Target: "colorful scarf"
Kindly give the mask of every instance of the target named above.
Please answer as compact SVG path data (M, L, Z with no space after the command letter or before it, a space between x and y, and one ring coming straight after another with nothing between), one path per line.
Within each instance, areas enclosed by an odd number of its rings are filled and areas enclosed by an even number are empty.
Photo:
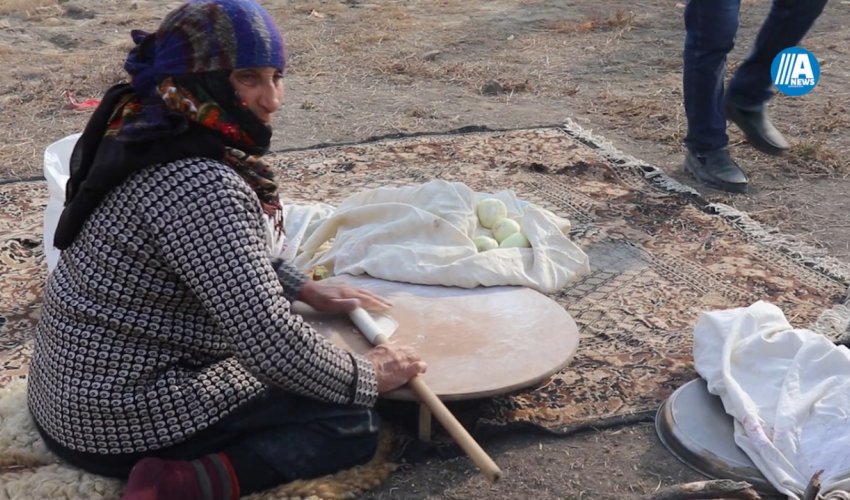
M206 157L222 161L239 174L258 196L264 213L271 219L278 239L283 233L282 209L272 168L257 156L266 153L270 141L271 129L240 103L225 74L218 73L196 74L164 79L158 87L163 97L142 98L127 85L116 86L107 93L76 146L71 159L71 174L66 192L66 206L60 219L54 241L56 248L64 249L73 242L86 220L109 192L135 172L147 166L194 156Z
M273 67L283 72L286 64L283 40L268 13L255 0L189 0L165 18L156 33L131 32L135 44L124 65L132 81L109 89L89 121L71 156L70 175L66 191L66 203L53 242L58 249L67 248L75 239L87 219L109 192L139 170L151 165L197 156L220 160L235 170L257 194L265 214L271 217L279 235L283 232L282 212L272 169L258 157L268 152L272 130L242 104L229 80L230 71L241 68Z
M231 87L225 74L214 74L185 76L181 78L183 85L176 83L176 78L170 77L163 80L157 88L166 108L205 128L213 131L221 136L226 146L221 160L235 170L256 193L266 214L272 216L281 209L277 186L272 168L259 157L245 152L250 151L261 154L266 151L271 134L270 129L262 123L233 95L232 102L225 106L216 101L215 94L221 92L204 89L208 88ZM116 108L105 132L105 137L115 137L121 140L132 140L133 136L141 137L154 127L146 118L144 107L139 96L130 96ZM252 128L251 133L245 130Z

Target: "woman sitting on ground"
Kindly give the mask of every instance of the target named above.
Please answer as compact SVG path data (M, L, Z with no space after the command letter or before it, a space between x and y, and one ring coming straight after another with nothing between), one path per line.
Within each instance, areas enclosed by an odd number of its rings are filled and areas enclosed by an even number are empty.
M272 115L282 103L285 60L283 41L269 14L252 0L192 0L168 14L155 34L132 32L137 44L124 63L132 81L109 89L73 151L67 201L54 240L62 255L46 286L29 379L28 405L49 448L69 463L95 473L128 479L124 499L229 499L299 479L319 476L369 461L376 449L378 419L372 408L378 393L396 388L426 367L408 347L376 347L363 356L348 353L322 338L290 308L296 298L324 311L349 311L358 306L380 310L387 303L364 290L313 283L286 263L269 257L272 240L264 214L282 231L280 200L271 170L258 158L269 149Z

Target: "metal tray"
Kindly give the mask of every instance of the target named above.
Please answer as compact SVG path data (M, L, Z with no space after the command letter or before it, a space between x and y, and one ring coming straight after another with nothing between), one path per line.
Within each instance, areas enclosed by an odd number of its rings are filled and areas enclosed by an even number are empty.
M657 433L662 443L675 457L698 472L712 478L746 481L761 493L774 495L778 493L744 452L734 442L733 418L726 413L719 397L709 393L705 381L699 378L686 383L678 389L660 406L655 419Z

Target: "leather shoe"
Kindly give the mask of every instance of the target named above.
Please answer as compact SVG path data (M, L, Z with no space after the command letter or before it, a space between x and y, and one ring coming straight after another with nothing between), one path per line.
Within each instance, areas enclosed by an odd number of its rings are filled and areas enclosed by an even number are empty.
M737 107L726 99L725 106L725 112L726 118L736 124L744 134L746 138L754 148L764 153L775 156L779 156L785 153L789 148L789 144L768 118L766 111L749 111Z
M748 180L744 172L734 161L726 148L716 150L704 153L687 152L684 164L684 169L700 181L714 188L729 192L742 193L747 192Z

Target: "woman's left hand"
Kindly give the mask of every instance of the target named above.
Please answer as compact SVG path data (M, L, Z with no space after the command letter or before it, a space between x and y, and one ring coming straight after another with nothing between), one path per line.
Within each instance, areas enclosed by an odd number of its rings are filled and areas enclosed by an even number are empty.
M297 299L319 311L333 313L348 313L361 306L369 312L381 312L387 310L392 304L381 297L367 290L353 287L343 284L312 281L307 281L303 286Z

